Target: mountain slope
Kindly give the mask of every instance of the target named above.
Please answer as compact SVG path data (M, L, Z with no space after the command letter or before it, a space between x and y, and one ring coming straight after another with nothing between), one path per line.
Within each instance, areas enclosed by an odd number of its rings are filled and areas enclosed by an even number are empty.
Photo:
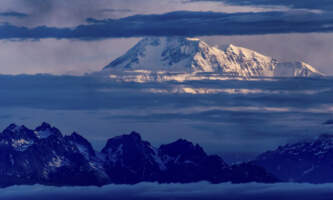
M152 182L177 182L186 183L200 181L209 181L213 183L217 183L229 181L237 183L242 182L277 182L276 178L269 174L262 168L252 164L244 163L241 168L227 165L219 156L208 156L199 145L194 145L190 142L182 140L156 148L146 141L142 140L141 136L135 132L109 139L107 143L101 152L96 152L85 138L76 133L64 137L59 130L44 122L42 125L33 130L13 124L6 128L0 135L0 186L5 186L27 184L41 184L61 186L68 185L102 185L111 183L120 184L133 184L145 181Z
M279 147L275 150L266 152L258 156L254 162L255 164L263 167L271 173L285 181L305 182L316 183L325 183L333 181L333 176L332 172L333 168L333 135L324 134L313 140L291 144L284 145Z
M251 50L233 45L229 45L221 49L213 47L198 39L194 38L170 37L151 37L143 39L139 42L125 54L112 62L104 68L103 73L108 75L112 78L123 76L123 78L133 79L133 73L137 73L137 79L150 80L175 80L179 79L179 75L193 75L203 73L208 73L217 74L221 76L249 78L258 77L305 77L322 76L322 74L310 65L302 62L280 62L274 59ZM169 73L177 74L178 76L172 77Z

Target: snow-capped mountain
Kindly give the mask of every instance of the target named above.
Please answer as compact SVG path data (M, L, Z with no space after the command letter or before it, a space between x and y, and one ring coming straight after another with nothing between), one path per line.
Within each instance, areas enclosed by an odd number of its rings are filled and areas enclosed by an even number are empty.
M333 135L324 134L312 140L290 144L278 147L276 150L266 152L258 156L254 163L263 167L268 171L278 177L282 180L287 181L303 182L318 183L325 183L333 181L333 173L332 175L333 167Z
M185 140L179 140L171 144L163 145L159 148L153 147L149 142L142 140L140 135L135 132L109 139L107 143L101 152L96 152L91 145L88 140L76 133L64 137L58 129L44 122L42 125L33 130L13 124L0 133L0 186L6 186L22 184L71 185L102 185L110 183L133 184L145 181L164 182L192 182L205 180L215 183L230 181L238 183L243 182L277 182L276 178L266 172L263 168L247 163L237 166L229 166L218 156L208 156L201 147Z
M102 74L109 76L110 78L128 81L135 81L139 82L173 80L177 81L211 79L240 78L273 77L305 77L322 76L321 73L311 66L303 62L282 62L249 49L236 46L231 44L221 48L210 46L206 43L196 38L168 37L149 37L141 40L132 48L122 56L116 59L104 68Z

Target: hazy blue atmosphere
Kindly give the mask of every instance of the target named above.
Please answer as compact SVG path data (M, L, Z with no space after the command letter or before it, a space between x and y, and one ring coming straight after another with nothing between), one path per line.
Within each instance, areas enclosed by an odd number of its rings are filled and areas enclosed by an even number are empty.
M179 138L184 138L199 143L211 153L217 153L232 161L239 161L250 158L263 151L275 148L279 145L305 138L313 138L321 134L332 131L332 126L323 124L328 120L333 119L332 111L333 107L332 102L333 98L331 86L333 82L332 78L318 79L286 79L267 81L200 81L180 83L141 84L131 83L119 83L87 77L38 75L39 76L0 76L0 86L3 96L0 101L2 109L0 125L3 129L12 122L32 127L39 125L42 121L46 121L61 129L66 134L76 131L88 138L99 150L104 144L106 139L135 130L141 133L143 137L157 145L167 141L171 142ZM219 89L222 91L216 94L152 93L151 89L172 89L176 87L185 88L187 87Z
M269 199L331 199L333 186L328 172L332 172L333 138L333 70L333 1L328 0L119 0L0 0L0 95L0 186L8 179L1 179L10 168L9 182L3 185L20 185L1 189L0 199L65 199L162 199L248 199L252 200ZM161 145L173 142L181 138L201 145L207 153L218 155L218 170L228 169L231 174L244 168L244 174L258 173L254 177L272 178L276 183L261 181L237 184L231 179L220 179L227 183L212 184L206 179L195 179L194 183L179 184L166 181L160 184L150 177L134 185L124 185L111 181L102 187L68 187L60 182L35 181L33 169L24 171L25 167L39 162L38 158L31 161L20 156L28 152L37 157L35 152L44 152L33 145L43 144L52 134L47 131L44 139L36 127L46 121L66 135L77 132L90 142L80 138L85 144L91 142L94 160L81 152L82 144L66 143L66 136L58 140L71 147L76 146L87 166L111 180L113 173L108 174L106 165L116 161L118 154L128 153L122 143L118 148L111 140L108 150L106 143L110 138L135 131L141 134L143 140L151 142L152 146L144 142L161 172L168 170L157 149ZM66 153L47 160L48 153L44 155L47 170L40 172L44 178L66 165L65 158L70 157ZM300 179L282 178L272 172L271 168L279 172L293 175L294 170L300 173ZM185 69L186 73L174 78L158 76L174 72L175 68ZM227 74L233 72L244 77L213 77L214 73ZM134 72L139 74L133 82L121 75ZM207 80L198 75L192 79L185 79L190 72L196 75L202 73L211 77ZM200 166L186 158L184 172L192 170L186 165ZM19 131L33 135L32 143L24 136L20 138ZM32 129L16 128L12 124L23 125ZM146 162L136 164L144 163L142 176L146 175ZM71 171L64 170L62 175L71 175ZM269 166L258 165L260 159ZM150 69L156 63L165 65ZM196 150L201 148L191 144L190 148ZM65 187L53 187L44 185L61 185ZM6 155L8 148L14 152ZM176 155L175 164L180 159ZM268 163L273 160L281 163ZM23 174L10 174L17 171ZM262 157L256 157L267 151ZM245 168L254 164L254 168Z

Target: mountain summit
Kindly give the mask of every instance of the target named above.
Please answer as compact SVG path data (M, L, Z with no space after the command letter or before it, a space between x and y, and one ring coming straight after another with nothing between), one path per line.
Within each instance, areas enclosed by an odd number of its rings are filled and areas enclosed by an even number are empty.
M211 46L197 38L169 37L149 37L141 40L132 48L122 56L116 59L104 68L103 73L111 74L110 78L115 78L121 72L126 72L131 74L140 72L141 78L143 74L147 80L152 79L153 75L159 79L174 80L179 80L179 75L185 76L191 74L191 77L201 75L204 73L213 74L220 76L227 77L256 78L254 77L305 77L322 76L321 73L311 66L303 62L280 62L277 60L259 53L252 50L230 44L223 48L219 48ZM170 77L170 73L178 75L177 77ZM168 74L169 78L165 78Z

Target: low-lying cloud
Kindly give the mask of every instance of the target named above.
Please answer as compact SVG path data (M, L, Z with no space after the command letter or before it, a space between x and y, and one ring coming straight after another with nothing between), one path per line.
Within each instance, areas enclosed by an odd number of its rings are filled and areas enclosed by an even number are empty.
M176 200L180 199L197 200L205 199L218 200L222 199L235 200L269 200L292 200L296 199L309 200L330 200L333 194L333 184L327 184L316 185L308 184L285 183L277 184L260 184L256 183L242 184L234 184L226 183L213 185L206 182L190 184L168 184L146 183L141 183L133 186L127 185L110 185L99 188L95 187L48 187L36 185L37 186L18 186L2 189L0 196L1 199L12 200L16 199L35 200L42 200L46 199L51 200L55 199L72 200L89 200L93 199L106 200L114 199L131 200L151 200L155 199L164 200Z

